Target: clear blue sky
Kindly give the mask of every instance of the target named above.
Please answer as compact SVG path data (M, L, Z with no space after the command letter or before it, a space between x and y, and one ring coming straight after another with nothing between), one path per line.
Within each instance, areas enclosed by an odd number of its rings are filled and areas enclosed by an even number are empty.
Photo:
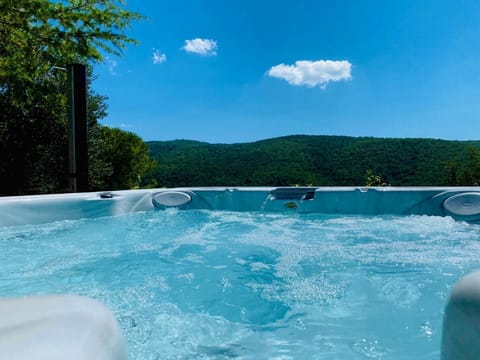
M93 85L96 91L109 97L109 116L101 123L134 132L146 140L190 139L218 143L247 142L293 134L439 138L464 140L480 138L480 0L328 0L161 0L131 1L126 7L145 15L149 19L134 24L128 34L140 42L139 46L129 47L121 58L109 56L103 64L96 67L98 78Z

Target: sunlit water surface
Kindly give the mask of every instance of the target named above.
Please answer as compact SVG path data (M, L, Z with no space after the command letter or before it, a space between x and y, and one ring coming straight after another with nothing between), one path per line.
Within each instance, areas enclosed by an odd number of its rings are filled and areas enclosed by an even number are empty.
M480 266L480 227L446 218L421 216L395 217L336 216L196 211L158 211L131 214L124 216L56 222L51 224L0 228L0 296L20 296L32 294L71 293L89 296L102 301L113 311L125 335L130 359L439 359L443 309L450 289L460 276Z

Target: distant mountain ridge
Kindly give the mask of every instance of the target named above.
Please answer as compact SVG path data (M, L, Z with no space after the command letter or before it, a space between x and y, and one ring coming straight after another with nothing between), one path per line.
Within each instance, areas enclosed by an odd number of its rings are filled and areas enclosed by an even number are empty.
M457 168L468 161L469 149L480 150L480 141L457 141L429 139L332 136L294 135L247 143L227 144L213 144L191 140L157 141L147 142L151 156L157 160L157 166L145 180L146 184L155 180L157 186L173 187L184 186L282 186L303 185L326 186L360 186L366 185L368 174L375 176L386 184L394 186L430 186L453 185L449 173L453 166Z

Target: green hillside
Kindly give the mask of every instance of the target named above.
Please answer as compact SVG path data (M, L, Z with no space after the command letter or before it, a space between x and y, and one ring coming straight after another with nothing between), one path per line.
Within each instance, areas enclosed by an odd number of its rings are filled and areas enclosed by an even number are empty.
M464 173L469 171L472 156L478 156L480 149L480 142L472 141L452 141L428 139L403 139L359 138L340 136L288 136L250 143L230 144L214 144L185 140L148 142L151 156L157 160L157 166L144 180L145 184L155 182L157 186L166 187L191 186L287 186L296 185L333 186L366 185L367 171L393 186L474 185L460 183L468 180Z

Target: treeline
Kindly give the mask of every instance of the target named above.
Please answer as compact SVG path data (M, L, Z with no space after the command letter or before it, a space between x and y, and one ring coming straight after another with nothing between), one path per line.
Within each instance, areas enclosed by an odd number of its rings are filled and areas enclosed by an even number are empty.
M295 185L334 186L362 186L366 185L417 186L480 185L480 142L454 141L427 139L403 139L359 138L339 136L288 136L250 143L225 145L183 140L157 142L149 142L150 155L158 161L156 167L145 177L144 182L163 187L188 186L290 186Z

